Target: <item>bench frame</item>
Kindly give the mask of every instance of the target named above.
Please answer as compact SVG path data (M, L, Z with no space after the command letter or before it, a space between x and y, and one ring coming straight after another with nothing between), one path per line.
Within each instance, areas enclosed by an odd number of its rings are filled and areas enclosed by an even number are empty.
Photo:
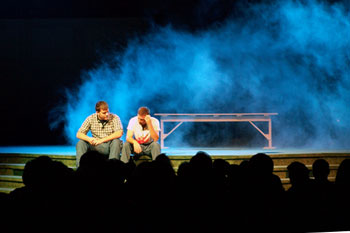
M184 113L180 114L164 113L155 113L154 115L160 117L161 131L160 140L162 149L167 148L164 144L164 140L172 133L182 124L185 122L248 122L264 136L268 141L268 146L263 149L275 149L275 147L272 147L272 122L271 116L278 115L278 113L206 113L192 114ZM268 122L268 133L264 133L257 125L252 122ZM167 122L180 122L167 133L164 132L164 124Z

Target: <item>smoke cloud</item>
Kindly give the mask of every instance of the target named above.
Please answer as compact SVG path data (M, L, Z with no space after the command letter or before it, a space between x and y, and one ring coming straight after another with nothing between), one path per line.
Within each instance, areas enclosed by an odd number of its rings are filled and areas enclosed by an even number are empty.
M124 51L111 55L96 68L85 72L82 77L82 84L74 90L68 90L66 94L68 102L64 105L65 115L65 134L70 143L76 143L75 134L86 117L94 112L94 105L99 99L109 102L111 112L120 116L125 129L130 117L136 115L138 107L145 105L154 113L226 113L275 112L280 115L273 117L273 144L278 147L345 148L350 136L350 12L340 3L328 3L316 1L278 1L273 4L256 4L251 6L242 17L228 19L222 23L205 30L193 32L177 30L170 26L155 28L142 37L130 39ZM180 146L185 145L189 133L196 134L195 125L190 123L177 129L173 138ZM233 133L225 125L224 129L210 128L204 132L197 128L204 138L222 138ZM247 130L245 126L238 124L234 126L239 131Z

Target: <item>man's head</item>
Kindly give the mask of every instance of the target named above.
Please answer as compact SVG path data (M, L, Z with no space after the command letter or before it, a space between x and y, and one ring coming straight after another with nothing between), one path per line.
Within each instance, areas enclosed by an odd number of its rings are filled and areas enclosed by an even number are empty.
M109 116L109 109L108 104L104 101L100 101L96 103L95 109L98 115L98 118L101 120L108 120Z
M142 126L146 125L145 117L148 115L150 115L150 111L149 108L145 107L140 107L138 110L138 120L139 124L143 125Z
M312 165L312 170L315 180L327 180L330 172L329 163L324 159L316 159Z

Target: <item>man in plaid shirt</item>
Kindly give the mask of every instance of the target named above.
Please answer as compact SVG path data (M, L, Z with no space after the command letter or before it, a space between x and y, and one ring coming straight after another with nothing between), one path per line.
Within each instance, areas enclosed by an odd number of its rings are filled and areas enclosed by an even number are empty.
M120 153L122 146L122 142L120 138L123 134L123 127L121 123L120 118L115 114L109 112L108 104L104 101L97 102L95 107L96 113L93 114L87 117L78 131L76 135L79 140L76 146L76 163L78 168L80 159L83 154L90 150L95 150L102 154L106 155L110 159L120 159ZM90 137L86 134L91 130L92 137Z

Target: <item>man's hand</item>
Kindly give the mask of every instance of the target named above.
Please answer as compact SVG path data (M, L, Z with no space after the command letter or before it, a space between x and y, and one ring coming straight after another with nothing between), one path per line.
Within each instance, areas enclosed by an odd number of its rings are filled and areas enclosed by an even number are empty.
M95 146L99 145L103 143L102 139L99 139L95 141L95 145L93 146Z
M97 139L92 137L91 139L90 137L89 143L94 146L96 143Z
M89 143L94 146L96 146L103 143L102 139L92 138L90 138Z
M155 141L157 141L159 139L159 135L158 131L155 131L153 127L152 120L151 116L150 115L146 115L144 118L144 120L145 120L150 133L150 137Z
M138 154L142 152L142 149L139 143L135 140L133 143L134 151L134 152Z
M145 118L144 118L147 124L148 125L152 124L151 117L150 115L146 115Z

